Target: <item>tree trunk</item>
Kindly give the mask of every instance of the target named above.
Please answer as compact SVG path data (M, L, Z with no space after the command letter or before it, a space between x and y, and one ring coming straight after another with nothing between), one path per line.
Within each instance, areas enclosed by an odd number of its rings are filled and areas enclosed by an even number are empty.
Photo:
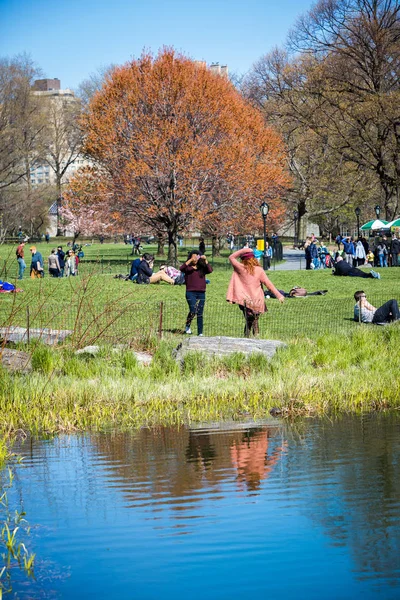
M216 237L218 236L213 236L212 239L212 255L213 257L220 256L220 238Z
M177 262L177 237L176 230L174 229L172 230L168 230L168 261L175 266L176 266Z
M165 254L164 246L165 244L165 239L163 235L162 234L158 234L157 237L157 255L162 256L166 255Z
M61 219L61 212L62 194L62 190L61 177L59 173L56 173L56 178L57 200L57 231L56 236L59 237L63 235Z

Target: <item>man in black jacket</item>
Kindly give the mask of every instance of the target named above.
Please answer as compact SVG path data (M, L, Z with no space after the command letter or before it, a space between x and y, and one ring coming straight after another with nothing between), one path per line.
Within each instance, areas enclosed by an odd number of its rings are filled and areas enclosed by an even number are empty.
M349 264L343 260L341 256L338 256L333 271L333 275L342 276L346 276L368 278L375 278L380 279L380 274L372 270L368 272L365 272L360 269L353 267Z
M400 250L400 240L395 236L397 235L393 234L391 243L390 247L391 261L391 266L393 267L398 266L398 257Z

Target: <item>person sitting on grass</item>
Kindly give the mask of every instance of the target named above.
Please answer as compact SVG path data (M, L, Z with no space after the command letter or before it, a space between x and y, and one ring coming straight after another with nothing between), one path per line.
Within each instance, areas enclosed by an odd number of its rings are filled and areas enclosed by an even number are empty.
M400 320L400 313L397 301L395 299L391 299L380 307L376 308L367 301L365 291L358 291L353 295L356 302L354 309L354 320L359 322L360 321L364 323L385 324L390 322Z
M137 284L154 284L163 281L170 284L170 285L174 285L174 280L170 277L162 270L156 273L153 272L154 260L154 256L148 253L144 253L141 261L138 267L138 271Z
M368 278L375 278L380 279L380 274L372 270L365 272L360 269L356 267L351 266L349 263L345 262L341 256L337 256L336 261L334 268L333 275L342 276L346 276Z
M172 266L165 265L161 265L160 267L160 271L164 271L170 278L174 280L174 284L177 285L181 285L185 283L185 277L183 273L178 269Z

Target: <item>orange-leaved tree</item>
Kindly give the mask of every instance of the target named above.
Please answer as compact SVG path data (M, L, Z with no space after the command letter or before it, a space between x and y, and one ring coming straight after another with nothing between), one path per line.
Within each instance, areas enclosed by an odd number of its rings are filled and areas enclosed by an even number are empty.
M245 100L228 80L171 49L164 49L155 57L148 54L113 70L106 79L102 89L95 94L83 119L86 138L85 151L100 166L109 190L104 199L112 197L112 206L125 218L136 219L155 229L164 228L168 236L169 258L175 260L177 233L189 227L195 227L219 211L258 211L258 205L266 196L271 197L272 208L279 205L279 192L287 183L284 147L278 134L266 126L261 114ZM225 190L215 201L214 189Z

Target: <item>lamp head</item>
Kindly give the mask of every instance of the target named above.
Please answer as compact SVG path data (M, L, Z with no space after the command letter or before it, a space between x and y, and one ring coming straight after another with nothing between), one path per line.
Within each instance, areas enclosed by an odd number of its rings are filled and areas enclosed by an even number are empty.
M269 205L265 202L263 202L260 206L260 211L263 218L266 218L268 214L269 210Z

